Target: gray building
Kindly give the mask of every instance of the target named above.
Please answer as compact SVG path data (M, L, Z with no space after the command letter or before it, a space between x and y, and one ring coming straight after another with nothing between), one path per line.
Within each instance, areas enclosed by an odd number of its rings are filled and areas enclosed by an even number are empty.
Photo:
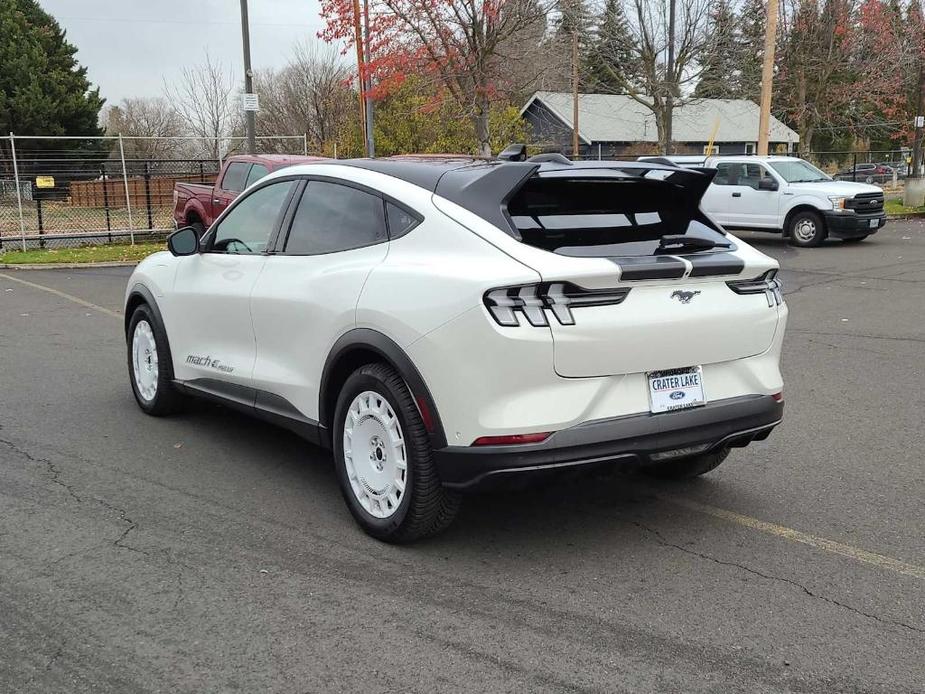
M651 111L627 95L593 94L579 94L579 128L580 154L593 157L628 156L656 152L658 140L655 119ZM756 151L759 127L759 106L750 100L697 99L674 109L673 136L676 154L703 154L712 133L716 130L713 153L726 154L752 153ZM573 103L571 93L539 91L533 94L521 110L521 116L531 125L535 142L571 152ZM793 152L800 139L797 133L772 116L770 128L770 152Z

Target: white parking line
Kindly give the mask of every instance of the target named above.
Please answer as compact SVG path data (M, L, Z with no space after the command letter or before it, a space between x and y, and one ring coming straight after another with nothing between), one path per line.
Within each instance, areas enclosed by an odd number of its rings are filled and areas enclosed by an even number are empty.
M0 278L6 279L15 282L55 295L77 304L97 311L115 318L122 319L123 315L119 313L72 295L53 288L27 281L4 273L0 273Z

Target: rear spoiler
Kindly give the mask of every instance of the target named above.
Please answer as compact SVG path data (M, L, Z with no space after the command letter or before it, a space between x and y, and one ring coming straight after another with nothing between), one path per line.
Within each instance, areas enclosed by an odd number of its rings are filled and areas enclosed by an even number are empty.
M519 234L508 216L507 203L533 176L564 178L597 178L606 177L635 178L652 185L670 185L681 190L687 203L685 211L689 216L715 227L699 210L700 201L716 174L716 169L686 168L649 161L625 162L601 161L564 163L557 158L551 160L544 157L538 161L533 158L522 161L504 161L492 165L466 166L451 170L441 176L433 192L457 204L518 238ZM663 171L665 175L658 178L645 176L652 171Z

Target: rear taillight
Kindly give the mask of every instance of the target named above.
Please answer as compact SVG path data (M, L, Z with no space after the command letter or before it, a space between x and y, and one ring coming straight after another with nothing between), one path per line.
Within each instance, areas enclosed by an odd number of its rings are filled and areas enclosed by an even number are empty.
M622 303L630 292L630 288L620 288L596 290L582 288L569 282L550 282L545 283L498 288L487 291L483 298L485 305L496 322L503 326L514 327L521 325L517 313L522 313L530 325L537 327L550 325L545 311L550 311L561 325L575 325L575 320L571 310L580 307L611 305Z
M732 291L740 295L759 294L765 294L769 307L779 305L783 302L781 281L776 277L777 273L777 269L773 269L756 278L744 280L726 281L726 283Z

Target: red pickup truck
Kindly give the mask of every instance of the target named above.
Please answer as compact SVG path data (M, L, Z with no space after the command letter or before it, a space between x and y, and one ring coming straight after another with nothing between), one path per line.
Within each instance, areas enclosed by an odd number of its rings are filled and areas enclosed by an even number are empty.
M177 228L188 226L195 227L201 237L213 222L224 210L246 187L273 171L297 164L324 161L323 157L279 155L237 155L226 158L213 186L176 182L174 188L174 218Z

